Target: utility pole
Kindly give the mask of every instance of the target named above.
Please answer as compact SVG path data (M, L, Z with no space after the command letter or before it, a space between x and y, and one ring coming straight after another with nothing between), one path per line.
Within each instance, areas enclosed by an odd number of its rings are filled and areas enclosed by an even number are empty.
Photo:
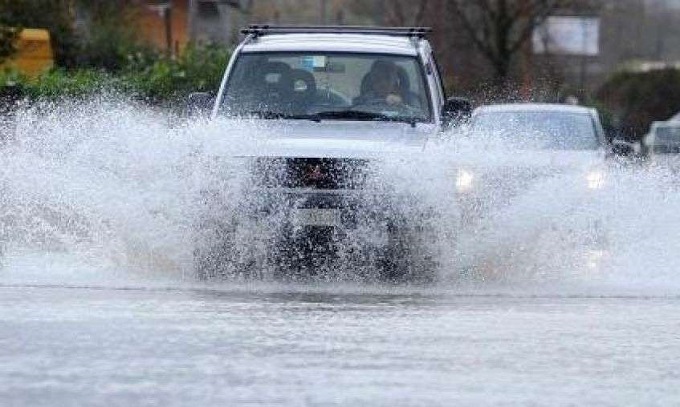
M167 51L167 57L173 57L173 50L172 27L172 7L171 3L168 3L168 6L163 9L163 14L165 30L165 36Z
M195 9L196 7L195 0L188 0L188 25L187 29L189 42L193 42L194 38L196 37L195 32L196 18L195 14L196 10Z
M319 8L320 16L319 23L324 26L327 22L326 15L327 17L327 0L319 0Z
M148 5L147 7L152 10L156 11L161 19L162 17L165 32L166 52L168 57L172 57L173 55L172 23L172 1L170 0L165 2L153 5Z
M522 99L526 101L530 100L533 89L532 70L533 56L532 37L529 37L522 46L521 55L521 61L522 81L520 91ZM520 4L522 15L523 13L523 18L530 19L533 14L532 5L526 0L522 0Z
M376 0L374 7L373 5L374 11L373 9L374 14L373 19L375 24L380 26L385 25L385 17L386 7L385 0Z
M588 65L587 44L588 40L587 35L586 21L584 19L581 23L581 54L580 61L579 84L579 90L581 93L581 100L585 100L587 93L586 86Z

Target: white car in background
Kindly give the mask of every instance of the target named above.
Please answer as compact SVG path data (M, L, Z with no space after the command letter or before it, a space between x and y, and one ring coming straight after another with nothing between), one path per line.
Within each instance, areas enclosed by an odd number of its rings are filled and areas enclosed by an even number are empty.
M669 120L667 121L655 121L650 127L649 133L643 138L642 143L651 164L669 170L677 176L680 171L680 121Z
M650 128L650 132L646 135L643 141L649 152L652 157L662 154L676 154L680 153L680 121L668 120L670 121L657 121L652 124Z
M519 270L531 270L536 261L540 263L539 271L566 267L570 272L580 270L588 273L600 268L608 254L607 212L603 197L609 176L607 158L611 149L607 143L596 109L569 105L526 103L481 106L473 111L469 124L454 143L453 161L458 168L455 180L459 205L461 209L460 232L458 247L464 267L482 272L487 279L509 267Z
M528 103L482 105L474 110L468 126L461 139L464 150L466 145L478 153L464 154L457 158L458 164L456 183L459 199L463 207L463 216L466 222L474 222L490 212L501 208L537 185L567 174L580 174L582 183L575 185L591 191L599 190L605 182L605 159L607 152L605 134L596 109L571 105Z

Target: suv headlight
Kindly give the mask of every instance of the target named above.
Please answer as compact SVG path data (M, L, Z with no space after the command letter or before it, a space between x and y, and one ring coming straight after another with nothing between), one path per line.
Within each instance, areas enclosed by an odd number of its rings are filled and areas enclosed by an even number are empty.
M474 185L474 180L475 178L473 173L469 170L459 169L457 173L456 182L456 188L458 192L466 192L472 189Z
M597 169L589 171L586 175L586 180L588 189L595 190L601 189L604 185L605 181L605 174L603 170Z

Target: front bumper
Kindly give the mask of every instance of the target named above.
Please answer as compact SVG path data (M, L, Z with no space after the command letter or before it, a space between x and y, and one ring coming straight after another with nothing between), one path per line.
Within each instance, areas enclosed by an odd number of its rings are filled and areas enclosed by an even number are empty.
M385 224L391 218L390 213L394 211L389 208L388 200L374 193L370 193L364 190L350 189L281 188L255 188L250 193L249 213L258 218L265 217L273 219L284 227L296 229L314 227L330 227L347 231L359 228L367 224Z

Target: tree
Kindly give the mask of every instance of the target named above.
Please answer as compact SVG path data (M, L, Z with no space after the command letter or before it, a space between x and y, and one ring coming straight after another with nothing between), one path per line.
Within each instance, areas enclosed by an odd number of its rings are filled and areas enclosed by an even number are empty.
M431 9L432 1L428 0L347 0L344 4L350 13L361 19L368 19L371 24L390 26L417 26L423 24L427 14L426 12Z
M55 56L55 64L60 67L71 68L85 66L94 66L109 69L119 69L132 49L136 51L135 34L128 18L135 0L0 0L0 27L46 28L49 32ZM0 29L0 59L11 51L11 44L4 33L5 30Z
M76 0L75 4L79 12L78 43L80 52L75 60L78 66L98 67L110 71L119 70L127 64L130 55L151 52L139 44L137 38L136 26L133 22L139 9L131 6L135 4L130 0Z
M600 103L615 115L617 128L621 135L632 140L640 139L648 130L651 123L656 120L666 120L680 111L680 70L671 68L642 72L619 72L610 77L598 92L597 98Z
M385 24L391 26L418 26L422 24L430 2L427 0L394 0L390 2L390 7L385 8Z
M553 12L570 4L569 0L479 0L475 1L463 0L450 0L448 3L454 18L458 20L463 30L478 50L491 65L494 73L494 82L499 88L508 85L513 61L516 55L520 53L528 43L535 29L543 23Z
M17 37L20 32L20 29L16 27L10 27L4 26L0 24L0 64L7 58L12 56L16 50L15 47L15 41Z

